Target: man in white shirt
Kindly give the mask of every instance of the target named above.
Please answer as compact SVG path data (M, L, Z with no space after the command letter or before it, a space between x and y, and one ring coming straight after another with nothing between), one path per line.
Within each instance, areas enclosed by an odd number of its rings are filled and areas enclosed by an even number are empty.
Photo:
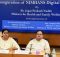
M36 35L36 38L30 41L28 44L26 48L26 51L28 51L32 54L38 54L43 55L47 53L50 54L50 48L49 44L47 40L43 39L43 35L42 31L38 31Z
M20 50L20 48L16 41L11 37L9 37L9 31L7 29L3 29L2 32L2 36L0 38L0 50L7 50L11 51L16 50Z

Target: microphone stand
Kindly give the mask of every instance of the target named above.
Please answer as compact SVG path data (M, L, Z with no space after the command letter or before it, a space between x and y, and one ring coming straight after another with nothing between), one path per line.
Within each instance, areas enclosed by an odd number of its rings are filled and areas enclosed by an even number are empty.
M31 54L32 47L32 43L30 46L30 50L29 54Z

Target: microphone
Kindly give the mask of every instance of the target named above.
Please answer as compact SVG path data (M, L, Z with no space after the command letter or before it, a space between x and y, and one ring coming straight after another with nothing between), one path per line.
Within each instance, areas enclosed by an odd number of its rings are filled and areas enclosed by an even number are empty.
M31 54L32 47L32 43L30 46L30 50L29 54Z

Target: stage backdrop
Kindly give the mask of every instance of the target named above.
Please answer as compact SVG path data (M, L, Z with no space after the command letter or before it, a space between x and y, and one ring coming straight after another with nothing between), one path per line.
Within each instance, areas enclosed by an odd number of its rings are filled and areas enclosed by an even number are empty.
M36 32L38 30L42 30L47 33L60 33L60 0L0 0L0 32L1 30L2 29L7 28L8 29L13 32L13 31L16 32Z

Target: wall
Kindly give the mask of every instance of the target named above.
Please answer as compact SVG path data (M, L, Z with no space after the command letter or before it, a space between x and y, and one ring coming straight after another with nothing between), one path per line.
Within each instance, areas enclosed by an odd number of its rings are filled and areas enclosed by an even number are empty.
M37 34L33 33L20 33L16 32L12 32L11 31L10 36L18 38L19 45L20 44L27 44L30 40L30 38L35 38L35 35ZM55 46L60 46L60 34L44 34L44 38L48 39L50 45Z

